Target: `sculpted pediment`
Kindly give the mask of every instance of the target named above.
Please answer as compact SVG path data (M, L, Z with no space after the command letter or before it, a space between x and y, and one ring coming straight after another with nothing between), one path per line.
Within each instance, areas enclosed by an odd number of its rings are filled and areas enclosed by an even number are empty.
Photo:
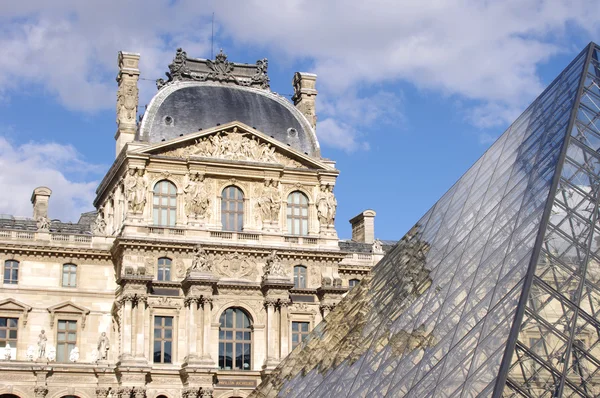
M293 168L330 169L330 167L275 140L239 122L234 122L214 129L196 133L141 149L137 153L187 159L196 157L238 161L278 164Z
M47 309L50 314L50 325L52 328L57 315L64 315L77 316L82 318L82 329L85 328L86 317L90 312L90 310L84 307L75 304L69 301L49 307Z
M9 314L13 314L18 315L19 313L23 315L23 325L27 325L27 317L29 312L31 311L32 307L25 304L21 302L11 298L8 299L0 300L0 313Z

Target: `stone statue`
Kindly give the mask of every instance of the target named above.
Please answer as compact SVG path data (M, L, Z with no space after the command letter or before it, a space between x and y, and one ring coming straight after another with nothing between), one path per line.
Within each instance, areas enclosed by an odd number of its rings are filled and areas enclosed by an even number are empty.
M107 360L108 358L108 352L110 348L110 342L106 334L106 332L102 332L97 344L98 355L100 360Z
M206 185L203 181L204 177L197 174L194 176L188 176L189 180L187 185L184 190L186 202L185 205L186 214L190 217L198 219L199 218L208 218L210 215L210 196L206 189Z
M201 245L197 245L194 250L194 256L190 270L206 272L212 272L212 262L207 258L207 254Z
M336 212L337 202L333 193L333 186L328 187L325 185L321 185L321 191L317 199L317 205L316 203L318 217L320 222L321 226L328 226L333 225L335 218Z
M137 112L137 108L139 91L135 82L136 81L123 81L123 84L119 87L117 95L117 124L126 123L135 123L135 120Z
M27 350L26 352L26 356L28 361L33 361L35 358L36 351L34 346L33 345L29 345Z
M130 169L124 180L124 190L129 210L135 213L139 213L143 211L146 201L147 187L146 182L143 176L144 174L144 170L140 169L136 173L136 169Z
M69 356L69 360L74 363L78 361L80 356L78 347L74 347L71 351Z
M92 363L96 363L99 359L99 351L97 349L93 349L90 354L91 360Z
M37 229L41 231L47 231L50 229L51 223L50 219L49 218L45 216L40 216L36 221Z
M274 180L265 180L265 185L260 196L257 201L257 206L259 209L259 213L263 222L278 221L281 204L281 196L278 187L278 182Z
M38 337L38 344L37 342L38 348L38 358L40 359L44 357L46 352L46 349L47 337L45 334L45 330L42 329L41 332Z
M48 351L46 356L49 361L55 361L56 359L56 349L53 345L49 346Z
M5 348L4 349L4 359L8 361L9 360L11 360L12 354L12 350L10 345L7 341Z
M270 255L266 258L264 270L264 277L271 276L287 276L284 268L278 255L276 250L273 250Z
M372 252L376 254L380 254L384 252L383 251L382 242L378 239L376 239L373 244L372 248Z
M98 210L96 218L94 223L92 227L92 231L94 235L103 235L106 233L106 229L107 225L105 220L104 219L104 208L100 207Z

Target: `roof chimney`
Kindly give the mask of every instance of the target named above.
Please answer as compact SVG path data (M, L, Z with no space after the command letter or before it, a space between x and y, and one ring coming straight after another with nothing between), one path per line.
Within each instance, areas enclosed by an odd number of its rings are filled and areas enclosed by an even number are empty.
M292 100L294 104L306 117L314 130L316 127L316 123L317 119L315 105L316 96L318 92L315 88L317 75L303 72L296 72L293 79L294 94Z
M49 188L45 187L39 187L35 188L32 194L31 201L33 205L33 218L36 220L40 219L41 217L48 218L48 205L50 196L52 192Z
M352 226L352 240L358 242L371 244L374 243L374 219L376 215L376 212L372 210L366 210L353 218L349 221Z
M117 102L116 108L117 118L116 120L118 127L115 137L116 141L116 155L117 157L126 144L134 140L137 127L136 122L139 92L137 83L140 74L139 67L139 63L140 55L135 53L119 52L118 57L118 63L119 71L116 79L118 83Z

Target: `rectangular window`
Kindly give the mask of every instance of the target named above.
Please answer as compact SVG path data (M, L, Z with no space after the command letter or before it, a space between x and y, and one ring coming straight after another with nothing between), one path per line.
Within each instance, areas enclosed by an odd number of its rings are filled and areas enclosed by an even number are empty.
M70 353L76 345L77 341L77 321L71 320L58 320L57 342L57 346L56 357L57 362L68 362Z
M18 324L18 318L12 318L0 317L0 348L5 348L7 343L10 344L11 348L16 348L17 344Z
M173 317L157 316L154 319L154 351L153 353L154 363L172 363L172 353L173 331Z
M309 334L309 322L292 322L292 350L305 339Z
M76 287L77 281L77 266L74 264L64 264L63 266L62 279L62 286L65 287Z
M18 284L18 272L19 262L14 260L7 260L4 264L4 284Z

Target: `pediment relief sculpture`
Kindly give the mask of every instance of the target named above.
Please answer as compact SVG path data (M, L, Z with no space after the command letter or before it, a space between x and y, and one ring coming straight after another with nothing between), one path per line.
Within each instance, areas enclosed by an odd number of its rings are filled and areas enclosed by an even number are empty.
M305 168L301 163L282 154L276 151L276 146L264 141L250 133L238 131L237 127L234 127L232 131L222 131L212 135L202 137L195 140L193 144L166 151L160 154L164 156L170 156L180 158L188 158L194 156L214 158L238 161L246 161L279 164L289 167L300 168Z
M221 275L232 278L248 279L252 280L255 279L257 271L255 265L249 257L236 251L236 252L224 254L224 255L214 259L216 270Z

